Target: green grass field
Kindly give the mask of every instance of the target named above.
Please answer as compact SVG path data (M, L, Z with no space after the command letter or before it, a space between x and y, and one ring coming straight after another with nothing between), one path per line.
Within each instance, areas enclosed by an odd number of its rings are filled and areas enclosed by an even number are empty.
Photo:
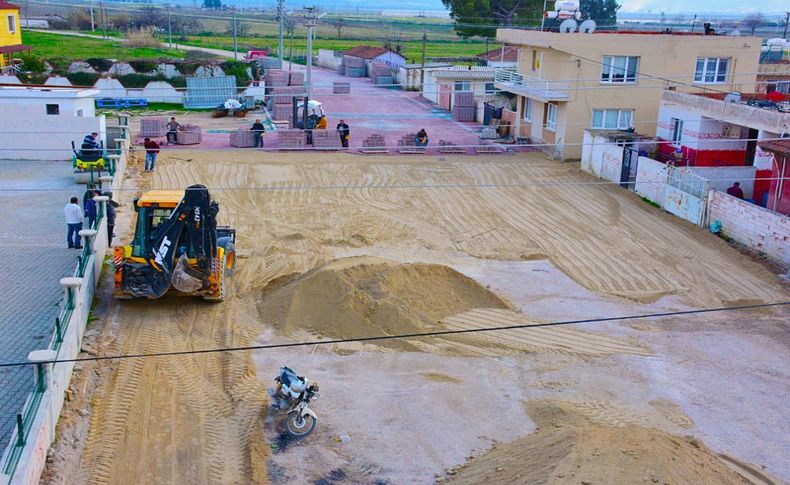
M89 38L27 31L23 31L23 43L34 48L32 52L35 56L46 59L83 60L90 58L106 58L122 60L171 58L175 59L184 57L184 52L162 48L130 48L119 42Z

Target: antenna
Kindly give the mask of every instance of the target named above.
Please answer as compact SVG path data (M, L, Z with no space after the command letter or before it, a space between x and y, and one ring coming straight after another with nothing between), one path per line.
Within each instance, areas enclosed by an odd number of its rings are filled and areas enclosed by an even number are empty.
M594 32L596 28L596 23L593 19L589 19L582 22L579 27L579 32L582 33L590 34Z
M570 18L565 20L560 24L559 29L559 33L571 33L577 30L577 23L575 19Z

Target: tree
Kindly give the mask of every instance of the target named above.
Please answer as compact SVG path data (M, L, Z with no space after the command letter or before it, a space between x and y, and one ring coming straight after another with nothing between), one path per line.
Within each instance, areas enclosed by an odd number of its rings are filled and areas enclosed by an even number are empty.
M458 35L463 37L480 36L494 37L498 26L506 27L515 26L538 25L542 17L543 2L539 0L442 0L443 4L449 9L451 18L455 21L455 30Z
M337 29L337 36L339 39L342 35L342 29L346 24L346 22L344 18L338 18L336 19L330 20L328 23Z
M250 24L241 22L238 18L235 21L236 27L235 32L237 37L246 37L249 33L250 28ZM226 32L227 35L232 36L234 33L234 22L232 19L229 24L228 30Z
M203 8L208 9L220 9L222 8L222 4L221 0L204 0L203 3Z
M584 19L592 19L599 25L605 28L614 28L617 21L617 11L622 7L614 0L580 0L580 10Z
M746 28L750 29L750 35L754 35L756 28L764 23L764 15L758 12L748 14L741 22L741 25Z

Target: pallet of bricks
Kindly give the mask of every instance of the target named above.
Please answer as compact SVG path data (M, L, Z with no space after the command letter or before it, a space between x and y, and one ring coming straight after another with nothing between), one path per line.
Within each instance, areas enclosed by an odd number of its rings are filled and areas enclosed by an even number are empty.
M368 76L373 80L374 84L380 86L391 86L394 81L391 70L387 64L379 62L374 62L371 67L371 71Z
M474 93L472 92L463 91L454 93L454 103L452 111L453 120L465 122L471 122L475 121L476 107L474 97Z
M350 56L343 56L342 62L344 74L349 77L365 77L367 74L367 68L365 60L361 58Z
M321 129L321 130L312 130L312 136L313 148L321 150L338 150L342 148L340 137L337 131Z
M383 135L376 133L374 133L369 136L363 140L363 147L361 150L362 153L387 153L386 141Z
M304 130L296 129L290 129L288 130L277 130L277 135L278 149L282 150L297 149L303 149L306 145L306 138Z
M416 133L410 133L402 136L398 141L398 152L404 154L421 154L426 153L426 148L422 146L416 146L415 141L416 137Z
M333 83L333 94L351 94L351 82L335 81Z

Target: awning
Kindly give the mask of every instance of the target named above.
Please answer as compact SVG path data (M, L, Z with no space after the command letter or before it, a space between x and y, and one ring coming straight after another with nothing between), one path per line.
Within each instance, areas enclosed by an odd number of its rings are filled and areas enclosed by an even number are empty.
M26 51L31 50L33 47L21 44L16 45L6 46L0 46L0 54L10 54L10 53Z

